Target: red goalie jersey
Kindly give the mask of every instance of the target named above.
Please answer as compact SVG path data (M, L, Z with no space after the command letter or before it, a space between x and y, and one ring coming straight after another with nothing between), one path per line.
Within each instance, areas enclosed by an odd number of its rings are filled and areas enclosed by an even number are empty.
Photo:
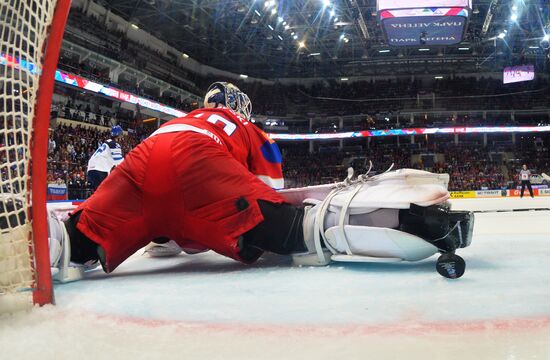
M277 145L258 128L231 110L224 108L195 110L183 118L175 119L165 124L128 154L125 159L106 179L94 194L75 211L80 216L77 227L81 232L103 248L105 253L106 271L111 271L129 256L155 238L166 237L174 240L183 248L198 250L211 249L219 253L241 261L250 262L256 259L241 258L238 238L264 220L257 202L263 200L277 204L285 201L274 189L283 188L281 156Z
M282 157L278 147L263 131L230 109L224 108L216 108L214 109L201 109L193 111L183 118L175 119L163 125L157 132L167 131L171 126L176 132L181 124L192 126L205 131L206 136L210 132L213 140L225 146L234 158L265 183L274 189L284 189L284 183L281 164Z

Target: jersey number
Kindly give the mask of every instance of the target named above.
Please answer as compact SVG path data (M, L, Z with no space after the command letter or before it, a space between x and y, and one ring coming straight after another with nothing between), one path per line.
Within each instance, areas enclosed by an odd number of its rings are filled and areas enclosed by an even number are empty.
M224 123L224 125L223 129L229 137L230 136L231 136L237 128L235 124L219 115L215 114L208 116L207 122L214 124L218 122L220 122Z
M235 124L221 116L216 114L213 114L208 117L206 121L210 123L215 124L219 121L225 124L223 129L225 133L229 136L230 136L234 133L237 128ZM200 113L194 116L196 118L202 118L203 114L205 113Z
M107 146L107 144L103 143L95 152L92 156L92 157L96 155L101 153L106 150Z

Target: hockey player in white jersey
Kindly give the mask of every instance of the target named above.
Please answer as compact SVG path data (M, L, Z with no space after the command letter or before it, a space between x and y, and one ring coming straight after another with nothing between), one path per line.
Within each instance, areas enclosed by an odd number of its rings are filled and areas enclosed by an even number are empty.
M119 165L123 160L123 156L121 147L119 143L117 143L116 139L123 134L123 129L118 125L114 125L111 130L111 137L101 144L88 161L87 174L88 181L90 182L94 191L98 188L101 183L107 176L115 166Z

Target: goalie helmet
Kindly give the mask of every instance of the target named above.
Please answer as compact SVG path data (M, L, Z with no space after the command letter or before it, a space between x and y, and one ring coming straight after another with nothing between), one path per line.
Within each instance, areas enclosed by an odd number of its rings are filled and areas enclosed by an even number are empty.
M252 104L250 100L246 94L233 84L225 82L216 82L210 85L205 96L204 103L204 108L214 108L220 105L230 108L244 117L248 120L250 120Z

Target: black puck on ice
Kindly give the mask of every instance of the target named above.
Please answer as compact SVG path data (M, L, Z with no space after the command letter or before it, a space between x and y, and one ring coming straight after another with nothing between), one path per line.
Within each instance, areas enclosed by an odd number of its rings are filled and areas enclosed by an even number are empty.
M459 278L464 274L466 265L464 260L459 256L455 254L451 253L445 253L438 258L436 265L436 269L438 273L444 277L451 279L455 279Z

